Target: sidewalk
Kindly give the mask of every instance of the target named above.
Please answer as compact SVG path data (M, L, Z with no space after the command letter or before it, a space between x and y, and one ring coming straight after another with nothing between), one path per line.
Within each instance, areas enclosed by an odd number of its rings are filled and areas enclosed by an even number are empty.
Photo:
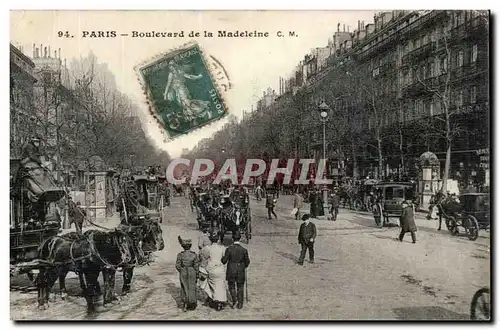
M277 204L276 211L286 218L293 220L295 218L291 214L293 207L293 203L294 195L280 195L280 197ZM425 227L437 230L438 226L438 220L427 220L426 218L427 212L423 211L416 212L416 217L415 221L418 227ZM353 214L357 214L373 219L373 215L369 212L363 211L356 211L348 209L340 208L340 213L342 209L343 210L347 210ZM308 213L310 209L310 203L304 203L300 213ZM326 216L321 216L316 219L322 221L327 221Z

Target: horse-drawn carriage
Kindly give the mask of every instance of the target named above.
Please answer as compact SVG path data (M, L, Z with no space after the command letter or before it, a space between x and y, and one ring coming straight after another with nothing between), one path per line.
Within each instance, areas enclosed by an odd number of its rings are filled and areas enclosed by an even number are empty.
M453 197L443 198L438 205L438 214L440 223L444 217L447 228L453 236L458 235L460 226L464 229L467 236L470 240L476 240L479 234L479 229L489 229L490 225L490 195L487 193L464 193L459 196L458 199Z
M31 180L34 172L44 171L44 169L26 169L22 168L20 159L11 159L10 164L11 171L10 208L10 271L11 275L26 273L30 279L33 279L33 274L36 274L42 261L37 259L38 255L38 247L46 240L58 234L61 227L61 219L55 208L55 203L61 200L66 194L65 190L56 186L50 180L51 186L40 186L40 191L35 201L29 198L29 193L25 179Z
M160 188L159 190L161 195L160 198L160 205L161 205L160 209L162 209L167 206L170 206L171 191L170 190L166 176L157 176L158 182L159 186L160 184Z
M197 214L197 218L199 229L205 232L217 226L218 209L218 205L214 203L214 198L210 192L204 192L198 194L198 198L196 202Z
M219 212L219 231L222 242L227 232L232 232L239 231L249 244L251 237L251 215L248 195L244 198L239 198L234 201L227 195L222 198L222 207Z
M344 207L348 205L350 209L358 211L372 211L373 202L372 201L375 187L378 183L378 181L373 179L366 179L362 183L355 186L351 185L346 185L342 187L339 191L339 197L341 198L341 202Z
M118 204L118 210L122 215L123 220L128 223L131 217L146 218L162 222L163 208L165 206L160 203L160 190L157 178L143 175L135 175L122 182L120 194L120 200Z
M374 186L376 197L376 202L372 210L377 227L382 228L385 224L389 222L390 218L399 218L402 213L402 205L405 200L415 200L416 192L415 185L412 183L398 183L391 182L387 183L381 183Z

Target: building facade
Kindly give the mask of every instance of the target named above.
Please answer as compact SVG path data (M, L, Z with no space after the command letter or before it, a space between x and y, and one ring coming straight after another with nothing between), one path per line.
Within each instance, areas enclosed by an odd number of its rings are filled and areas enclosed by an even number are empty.
M63 150L68 150L74 147L74 139L70 138L76 133L72 131L72 122L76 118L74 115L78 108L75 104L75 100L69 82L69 73L64 60L60 58L61 53L60 49L52 53L50 46L41 45L38 47L33 43L33 55L32 60L35 65L34 70L37 80L34 86L34 117L35 123L33 131L42 141L44 148L44 152L56 179L62 181L67 181L72 172L76 164L69 164L64 160Z
M35 68L35 63L19 49L10 43L10 136L10 149L11 157L15 158L20 156L22 146L29 140L32 133L31 128L34 123L33 111L34 101L34 85L37 80L34 72Z
M416 177L415 161L424 151L432 151L440 158L443 169L446 150L445 128L439 124L447 114L453 127L451 177L461 181L485 182L489 175L483 149L489 150L489 17L487 13L475 11L390 11L376 15L373 24L359 24L357 30L342 39L334 36L335 55L329 58L329 66L322 70L310 71L311 65L306 78L307 102L312 109L321 100L329 100L333 109L331 122L341 122L346 120L346 114L357 119L357 125L363 134L370 137L357 144L356 149L347 152L352 135L346 135L341 143L331 141L340 139L333 124L329 126L329 156L339 164L341 174L350 176L395 177ZM345 89L355 89L357 84L372 91L364 94L364 100L357 99L354 95ZM323 148L319 128L313 145L318 155ZM370 103L369 94L377 100L377 111L373 111L374 105ZM377 130L381 141L379 146L372 132ZM357 80L353 80L352 75L357 75ZM335 117L339 113L345 117Z

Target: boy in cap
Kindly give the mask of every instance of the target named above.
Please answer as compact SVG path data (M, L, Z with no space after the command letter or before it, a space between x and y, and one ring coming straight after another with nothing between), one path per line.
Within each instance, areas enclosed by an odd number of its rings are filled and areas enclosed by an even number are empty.
M314 243L317 233L315 224L309 221L310 215L305 213L302 218L303 222L300 227L298 237L298 242L301 246L301 250L300 255L298 262L299 265L303 265L305 257L306 251L309 250L309 257L310 263L314 263Z

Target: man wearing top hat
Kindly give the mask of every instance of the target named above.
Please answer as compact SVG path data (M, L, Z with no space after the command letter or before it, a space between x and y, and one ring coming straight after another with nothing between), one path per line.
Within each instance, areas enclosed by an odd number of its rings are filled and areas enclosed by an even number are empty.
M227 248L224 255L221 260L222 264L227 264L226 277L228 284L230 294L232 299L232 303L231 307L234 308L235 303L238 309L241 309L243 305L244 291L244 286L246 279L246 269L249 265L250 261L247 249L240 245L241 234L236 230L233 234L233 244Z

